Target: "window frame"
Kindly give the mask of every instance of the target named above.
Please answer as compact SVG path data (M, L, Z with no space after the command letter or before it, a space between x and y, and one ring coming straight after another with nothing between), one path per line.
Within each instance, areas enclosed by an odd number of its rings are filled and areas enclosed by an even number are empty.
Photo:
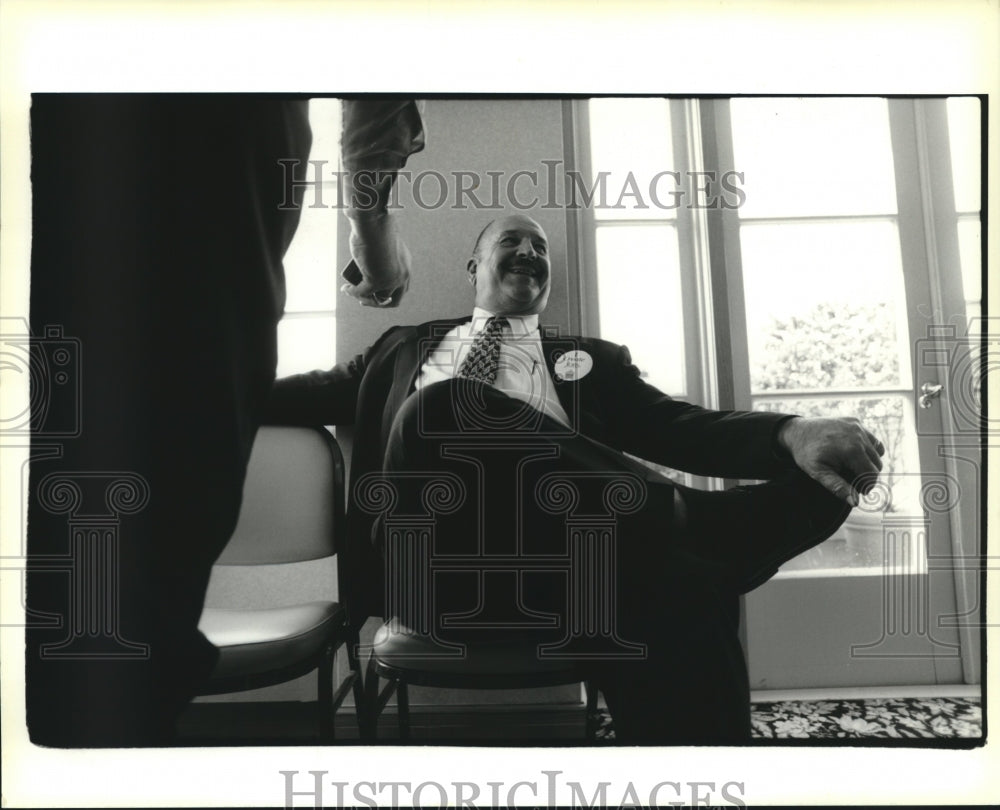
M715 374L707 372L713 367L715 340L711 330L703 327L707 322L703 316L711 311L711 289L706 272L707 246L695 239L694 212L682 204L676 211L676 217L604 218L598 221L590 205L568 211L568 216L575 222L578 241L579 286L577 291L579 330L584 335L601 337L599 309L596 233L603 228L640 226L644 224L669 226L676 229L678 239L682 311L699 313L699 318L685 318L683 323L685 375L685 392L676 398L709 407L716 407L717 397ZM572 101L570 111L573 151L572 165L566 166L588 180L592 175L588 99ZM689 143L693 142L686 132L678 132L676 125L671 135L675 168L683 177L685 199L691 194ZM687 108L698 103L695 99L669 100L671 121L687 120Z

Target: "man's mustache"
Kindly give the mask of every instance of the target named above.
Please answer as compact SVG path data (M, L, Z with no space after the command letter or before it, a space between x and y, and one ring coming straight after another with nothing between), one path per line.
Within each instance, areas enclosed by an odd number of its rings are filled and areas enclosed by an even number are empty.
M545 272L544 266L537 262L529 260L520 260L512 262L505 268L507 272L526 273L536 277L540 277L544 276Z

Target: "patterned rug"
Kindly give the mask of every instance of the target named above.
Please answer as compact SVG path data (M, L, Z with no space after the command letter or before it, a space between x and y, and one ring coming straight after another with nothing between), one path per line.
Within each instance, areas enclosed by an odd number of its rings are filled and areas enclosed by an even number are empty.
M751 718L754 739L842 739L877 738L903 740L910 739L973 739L982 737L982 710L979 698L908 698L880 699L788 701L753 704ZM613 721L606 709L599 709L597 741L610 743L614 741Z

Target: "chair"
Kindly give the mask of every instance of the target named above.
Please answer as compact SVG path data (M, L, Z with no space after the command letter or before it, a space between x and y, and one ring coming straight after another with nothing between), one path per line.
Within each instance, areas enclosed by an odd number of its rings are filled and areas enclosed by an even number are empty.
M338 444L329 432L321 428L263 426L258 432L250 459L237 526L216 566L276 565L327 558L336 552L335 534L344 530L344 461ZM359 642L357 630L349 628L345 606L335 601L311 601L306 603L254 609L205 608L198 627L220 651L220 658L201 694L222 694L275 685L318 670L319 736L324 741L334 740L334 716L349 690L354 690L359 729L363 728L364 696L356 652ZM337 648L346 643L350 672L334 692L333 667ZM344 594L342 565L338 565L339 594Z
M596 728L597 689L587 681L578 661L635 659L645 657L645 647L619 637L615 616L616 562L616 518L641 506L642 482L632 474L552 473L541 480L535 493L543 510L565 516L566 554L553 556L501 554L463 556L435 554L436 515L452 512L464 498L461 482L448 472L406 476L409 488L424 484L419 511L406 512L396 494L401 483L384 474L361 478L356 491L359 507L379 516L386 549L386 616L390 617L377 633L368 659L365 686L370 735L375 736L377 719L392 694L396 694L400 738L410 739L408 684L445 688L498 689L532 688L586 682L586 739L594 738ZM442 629L461 629L461 634L450 639L440 634L434 608L434 573L457 569L479 572L480 608L469 613L442 617ZM560 631L554 617L533 612L521 602L521 574L530 571L564 571L569 585L566 624ZM600 497L587 499L581 486L600 487ZM497 635L496 615L507 617L500 625L516 632ZM494 618L486 622L478 610L489 604Z
M462 656L441 655L441 647L435 639L390 621L378 629L368 661L365 685L370 726L366 735L374 739L378 717L392 695L396 693L399 736L401 740L410 740L408 684L444 688L487 689L522 689L585 683L586 701L585 741L595 738L597 723L597 690L573 663L555 660L540 660L537 655L538 641L512 639L496 642L465 642ZM389 681L380 688L379 677Z

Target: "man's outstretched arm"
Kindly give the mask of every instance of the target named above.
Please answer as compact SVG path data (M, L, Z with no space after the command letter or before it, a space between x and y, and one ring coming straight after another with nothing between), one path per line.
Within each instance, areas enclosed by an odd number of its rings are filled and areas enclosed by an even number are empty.
M608 387L615 392L615 434L622 450L688 472L716 477L770 479L793 463L843 501L856 506L859 496L874 486L882 466L883 444L855 418L811 418L767 412L715 411L673 399L641 380L626 348L622 346L614 385Z
M361 376L358 365L361 357L347 363L339 364L326 371L318 370L281 378L274 382L261 419L264 424L291 425L346 425L354 423Z
M362 380L373 360L381 351L393 349L394 341L406 334L397 325L385 331L374 344L349 361L338 364L328 370L317 370L279 378L274 383L263 414L263 423L291 425L349 425L355 422Z

